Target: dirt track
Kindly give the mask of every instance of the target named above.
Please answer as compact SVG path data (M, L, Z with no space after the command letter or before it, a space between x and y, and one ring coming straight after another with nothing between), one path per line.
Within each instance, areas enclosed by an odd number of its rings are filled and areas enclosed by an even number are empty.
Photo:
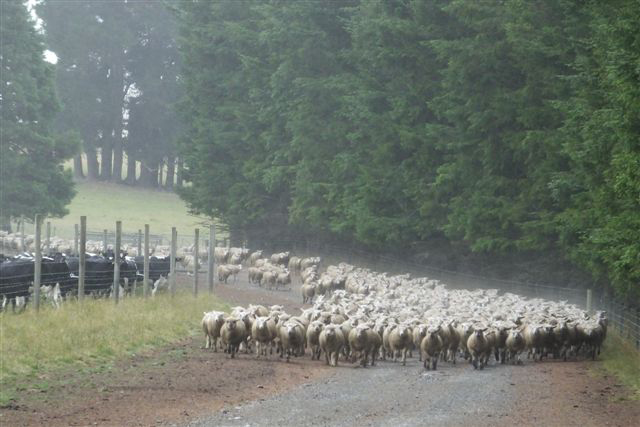
M200 426L227 425L231 426L370 425L472 425L617 426L640 425L640 402L624 400L629 392L613 380L596 374L599 362L559 362L527 363L523 366L491 366L480 373L464 363L453 366L443 363L437 372L425 372L414 358L405 367L388 361L365 369L346 364L336 369L327 368L323 363L310 361L309 357L294 359L288 364L276 359L256 361L253 355L240 355L238 359L230 360L222 353L214 353L201 349L203 339L198 336L157 351L121 362L107 371L88 374L61 373L47 380L56 385L45 392L28 389L14 407L0 409L0 426L33 425L161 425ZM283 304L289 312L301 307L299 293L268 291L250 286L243 277L238 283L216 287L216 294L233 305L250 303Z

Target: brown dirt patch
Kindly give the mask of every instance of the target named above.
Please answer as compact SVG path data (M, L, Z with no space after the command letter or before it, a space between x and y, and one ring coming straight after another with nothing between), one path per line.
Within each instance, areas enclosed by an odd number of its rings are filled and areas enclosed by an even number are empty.
M229 359L226 354L202 349L205 340L199 336L186 338L181 342L121 361L110 367L102 367L101 372L91 371L78 372L72 370L50 374L39 378L51 386L45 390L27 389L22 391L13 405L0 409L0 426L145 426L169 423L184 423L197 416L210 413L249 400L257 400L332 373L323 363L311 362L310 357L294 358L287 364L276 355L257 361L254 354L241 354L235 359ZM244 281L236 285L216 285L215 294L231 305L246 305L250 303L280 304L293 314L302 304L296 303L295 292L271 291L250 287ZM183 277L180 285L190 286L190 278Z
M530 364L524 367L513 380L520 398L514 404L514 409L509 416L501 420L506 425L569 426L618 426L623 427L640 425L640 400L631 400L631 391L616 381L615 377L603 374L598 361L563 362L551 360L536 364Z

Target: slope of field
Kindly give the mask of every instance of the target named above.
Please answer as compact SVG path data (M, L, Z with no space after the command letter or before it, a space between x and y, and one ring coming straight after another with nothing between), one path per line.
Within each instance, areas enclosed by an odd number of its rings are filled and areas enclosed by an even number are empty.
M191 235L195 227L208 225L208 219L190 215L184 202L174 193L164 191L139 188L100 182L78 182L76 186L77 194L68 207L70 213L63 218L53 218L51 222L56 234L61 237L72 238L74 231L74 224L78 223L81 215L87 215L87 229L97 231L105 229L112 231L115 229L115 220L122 220L124 232L136 232L148 222L152 234L159 234L170 235L172 225L178 228L178 234ZM27 233L33 232L27 224Z

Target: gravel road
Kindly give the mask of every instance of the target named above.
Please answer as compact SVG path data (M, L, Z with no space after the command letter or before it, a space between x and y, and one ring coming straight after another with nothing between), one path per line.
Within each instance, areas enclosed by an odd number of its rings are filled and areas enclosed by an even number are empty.
M490 367L483 371L475 371L465 364L454 366L444 366L436 372L425 372L418 360L412 360L404 367L394 362L380 362L376 367L358 368L347 365L338 369L335 375L311 384L304 384L286 393L227 409L188 424L189 427L220 426L331 426L376 425L410 426L494 425L493 419L508 415L511 389L514 385L512 375L518 376L523 367Z

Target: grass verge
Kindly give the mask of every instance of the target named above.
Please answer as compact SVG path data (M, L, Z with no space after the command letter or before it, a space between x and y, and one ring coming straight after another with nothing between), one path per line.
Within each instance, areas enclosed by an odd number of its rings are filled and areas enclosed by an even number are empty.
M46 307L36 314L33 310L17 315L6 313L0 315L0 406L5 406L13 400L19 390L26 388L38 388L41 375L60 369L94 367L112 363L120 358L168 344L198 332L203 310L227 310L228 306L213 296L205 295L195 298L189 293L179 293L173 298L164 295L153 299L132 298L123 300L117 307L112 300L86 300L82 303L68 302L58 310Z
M640 399L640 354L629 341L625 340L616 333L610 330L607 335L607 338L603 346L601 356L603 369L613 375L634 392L632 398L636 400Z

